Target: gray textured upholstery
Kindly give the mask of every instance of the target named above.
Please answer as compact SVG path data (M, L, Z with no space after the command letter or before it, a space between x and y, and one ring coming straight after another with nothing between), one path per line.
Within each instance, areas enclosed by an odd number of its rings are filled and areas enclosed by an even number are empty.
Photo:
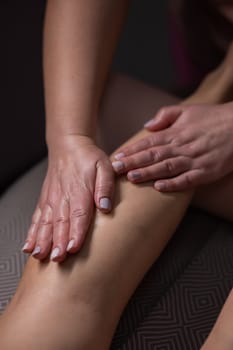
M44 160L27 172L27 174L18 179L3 195L0 200L0 313L5 307L14 292L19 280L27 256L21 252L21 248L25 239L35 205L40 192L41 186L45 173L47 165L47 159Z

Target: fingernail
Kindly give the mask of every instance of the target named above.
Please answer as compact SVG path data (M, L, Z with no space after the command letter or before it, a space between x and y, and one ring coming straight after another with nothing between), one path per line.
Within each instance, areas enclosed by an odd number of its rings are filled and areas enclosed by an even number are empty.
M72 248L73 248L75 241L74 239L71 239L69 242L66 250L68 251Z
M113 164L112 165L114 169L114 170L119 171L123 169L124 167L124 163L120 161L115 161L111 163Z
M141 174L138 172L129 172L128 175L131 179L135 180L141 178Z
M122 152L115 154L114 157L117 161L118 160L124 157L126 155Z
M155 122L155 121L156 120L152 119L150 120L144 124L144 127L148 127L152 126Z
M50 256L50 260L52 260L58 256L60 252L60 248L57 247L53 249Z
M111 208L111 202L109 198L105 197L104 197L100 199L100 208L102 209L106 209L110 210Z
M163 182L158 182L160 181L156 182L154 186L157 190L161 191L165 189L166 186L165 185Z
M27 241L22 248L21 250L23 251L28 249L29 243Z
M40 246L38 246L33 250L32 255L33 256L39 253L40 253L41 249Z

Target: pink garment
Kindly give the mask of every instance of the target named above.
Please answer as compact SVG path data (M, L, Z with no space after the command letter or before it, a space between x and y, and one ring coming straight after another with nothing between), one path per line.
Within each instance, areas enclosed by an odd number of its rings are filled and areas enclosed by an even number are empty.
M185 43L184 33L181 31L180 26L176 17L173 13L170 13L169 18L169 23L170 43L173 55L173 59L175 63L177 74L177 78L179 87L184 88L188 86L191 86L201 80L204 74L204 73L197 69L192 62Z

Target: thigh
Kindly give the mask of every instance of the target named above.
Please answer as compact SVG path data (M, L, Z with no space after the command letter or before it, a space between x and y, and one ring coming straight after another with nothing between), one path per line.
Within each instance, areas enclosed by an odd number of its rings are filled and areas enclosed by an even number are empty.
M107 85L103 99L100 114L98 137L98 142L103 149L109 154L112 152L133 135L143 128L143 124L149 119L153 117L159 108L165 105L175 104L180 101L179 98L163 91L155 87L149 86L142 82L120 74L113 74Z

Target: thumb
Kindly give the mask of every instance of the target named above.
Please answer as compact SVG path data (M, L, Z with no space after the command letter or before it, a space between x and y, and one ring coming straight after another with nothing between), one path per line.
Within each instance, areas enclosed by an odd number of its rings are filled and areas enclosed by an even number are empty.
M150 120L146 123L144 125L145 128L151 131L156 131L164 129L168 127L174 123L181 114L183 111L183 107L179 106L168 106L170 107L165 107L159 110L158 112L153 119Z
M112 207L112 203L114 190L115 180L115 176L110 162L106 161L100 161L97 165L97 169L95 185L95 193L94 195L96 207L100 209L103 212L107 213L111 211Z

